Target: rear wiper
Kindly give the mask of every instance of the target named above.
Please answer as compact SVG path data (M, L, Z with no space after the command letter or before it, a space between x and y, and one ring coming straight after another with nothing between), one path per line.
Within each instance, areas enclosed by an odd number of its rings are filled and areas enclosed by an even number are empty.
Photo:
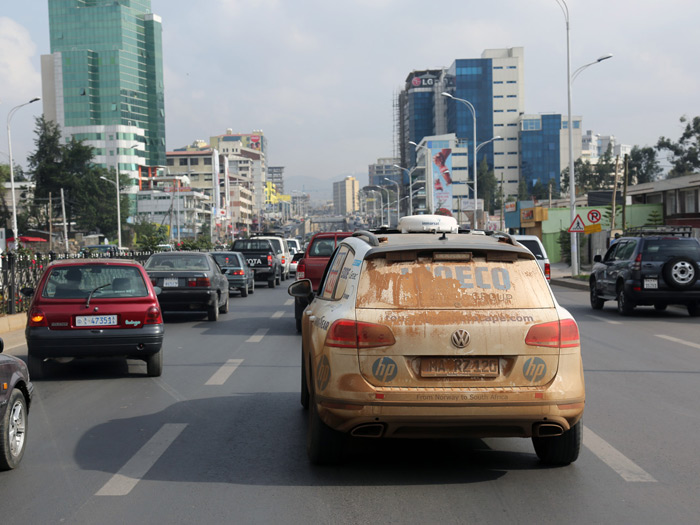
M92 297L94 293L103 288L111 286L111 283L99 286L91 291L87 298L86 304L85 307L89 309L89 304Z

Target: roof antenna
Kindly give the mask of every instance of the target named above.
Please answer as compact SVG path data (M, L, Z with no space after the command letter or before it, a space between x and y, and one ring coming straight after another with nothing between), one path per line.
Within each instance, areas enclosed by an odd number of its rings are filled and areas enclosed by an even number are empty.
M440 236L439 240L447 240L446 233L447 232L443 232L441 238Z

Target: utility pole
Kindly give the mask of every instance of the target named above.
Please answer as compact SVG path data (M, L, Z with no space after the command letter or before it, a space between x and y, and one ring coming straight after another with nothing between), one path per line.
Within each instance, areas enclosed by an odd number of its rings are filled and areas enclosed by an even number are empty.
M63 188L61 188L61 197L62 211L64 227L64 231L65 247L66 253L69 253L69 245L67 229L67 224L65 208L65 201Z
M623 192L622 217L622 229L624 230L626 227L626 203L629 167L628 168L629 155L625 153L624 160L624 169Z
M53 251L53 246L52 237L53 239L52 230L52 194L53 193L49 192L49 207L48 212L49 234L49 251Z
M616 199L618 180L619 168L618 170L619 164L619 154L616 158L615 167L615 173L613 190L612 201L612 205L611 228L611 233L615 229L616 207Z
M504 201L503 180L503 173L501 173L500 195L501 205L500 224L499 229L500 231L504 231L504 221L505 205Z

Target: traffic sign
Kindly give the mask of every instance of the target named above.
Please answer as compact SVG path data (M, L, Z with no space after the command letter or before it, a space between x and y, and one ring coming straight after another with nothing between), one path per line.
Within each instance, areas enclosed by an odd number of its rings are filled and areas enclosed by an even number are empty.
M585 234L589 234L598 232L602 231L602 226L599 224L593 224L589 225L584 226L584 232Z
M580 216L577 213L576 217L572 223L568 230L569 233L584 233L585 229L585 226Z
M590 210L587 215L588 220L592 223L598 223L601 219L601 214L599 210L593 209L595 210Z

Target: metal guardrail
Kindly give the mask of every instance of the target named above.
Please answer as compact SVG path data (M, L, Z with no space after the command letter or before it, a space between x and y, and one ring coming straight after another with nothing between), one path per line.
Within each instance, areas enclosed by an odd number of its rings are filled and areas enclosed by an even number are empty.
M111 253L81 253L75 254L67 253L29 254L13 252L8 252L0 256L2 267L0 274L0 315L18 313L27 311L31 299L22 295L19 291L25 287L35 287L45 268L51 261L67 259L96 258L110 258L131 259L143 264L153 252L147 251L121 251Z

